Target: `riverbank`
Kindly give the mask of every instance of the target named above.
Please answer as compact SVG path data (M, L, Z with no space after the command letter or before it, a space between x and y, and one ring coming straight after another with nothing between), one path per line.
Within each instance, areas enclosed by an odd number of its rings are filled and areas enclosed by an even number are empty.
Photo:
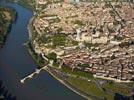
M29 53L32 57L34 61L37 65L37 69L43 68L41 67L47 65L47 63L49 62L45 61L44 60L41 56L42 55L38 55L37 52L36 54L30 42L28 40L28 42L23 45L27 48L27 49Z
M35 6L34 2L35 4L34 0L33 2L30 0L20 0L16 2L19 3L17 4L24 6L24 7L34 11L35 10Z
M83 92L75 88L65 80L66 79L61 78L61 76L57 74L56 73L54 70L50 70L52 69L48 67L46 70L49 74L57 80L62 84L77 94L85 98L86 99L91 100L93 99L89 98L90 97L86 95L85 96Z
M10 34L11 26L12 28L12 23L15 22L17 15L16 11L12 8L6 7L0 7L0 20L1 18L0 23L0 48L2 48L4 44L6 41L6 39L9 32Z

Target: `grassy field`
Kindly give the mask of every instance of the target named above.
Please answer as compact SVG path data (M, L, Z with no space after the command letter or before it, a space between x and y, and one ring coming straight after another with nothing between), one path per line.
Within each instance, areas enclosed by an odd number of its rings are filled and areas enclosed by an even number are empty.
M120 94L129 96L131 92L131 88L129 88L125 85L117 83L116 84L112 82L113 83L108 83L103 85L104 88L109 90L114 93L119 93Z
M93 79L90 81L84 80L77 78L72 77L68 77L67 81L73 86L84 93L89 95L89 97L92 96L100 99L113 100L114 100L115 94L117 93L125 97L129 97L131 93L131 89L133 88L127 86L126 84L111 82L113 81L109 82L109 81L99 86L97 85L95 81L98 80L96 81L100 81L100 79Z
M113 100L114 98L115 97L111 94L109 94L100 89L95 83L96 82L92 82L91 80L91 82L84 80L83 80L76 78L69 77L67 81L73 86L84 93L88 94L90 98L90 95L92 98L92 96L96 98L101 99L107 98L107 100Z

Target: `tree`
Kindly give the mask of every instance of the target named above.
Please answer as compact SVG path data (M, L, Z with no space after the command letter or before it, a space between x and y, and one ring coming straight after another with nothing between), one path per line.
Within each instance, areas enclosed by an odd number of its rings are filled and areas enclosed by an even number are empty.
M56 46L64 46L66 41L66 38L64 34L58 34L54 35L54 37L52 39L53 45Z
M53 60L54 60L55 63L57 60L57 54L53 52L51 54L50 52L47 56L48 59Z

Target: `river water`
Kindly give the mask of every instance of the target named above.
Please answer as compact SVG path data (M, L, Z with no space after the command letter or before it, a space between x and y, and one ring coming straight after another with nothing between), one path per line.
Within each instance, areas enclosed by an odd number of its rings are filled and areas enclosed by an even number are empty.
M0 80L2 80L4 85L8 91L11 94L16 96L17 100L83 100L85 99L70 90L64 86L52 77L45 71L43 71L38 75L37 75L31 80L27 80L25 84L21 84L20 82L20 78L21 79L34 71L37 65L34 63L31 57L26 49L23 45L28 39L28 33L27 26L31 17L33 16L33 12L32 11L21 6L16 3L11 3L3 1L0 0L0 5L8 6L11 7L15 9L17 13L17 20L12 25L11 31L7 38L7 40L4 47L0 50Z

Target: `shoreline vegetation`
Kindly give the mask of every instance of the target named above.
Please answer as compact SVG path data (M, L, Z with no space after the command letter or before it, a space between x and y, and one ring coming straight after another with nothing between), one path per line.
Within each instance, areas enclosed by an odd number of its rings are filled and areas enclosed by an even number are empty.
M13 2L18 4L24 7L34 11L35 9L34 4L33 6L34 1L32 0L4 0L8 2ZM31 3L31 1L32 1L32 2ZM30 3L29 4L29 2L30 2Z
M4 44L6 41L7 36L10 32L12 25L12 23L16 21L17 15L16 11L12 8L8 7L0 7L0 47L1 49L4 45Z
M41 57L42 56L37 54L37 52L36 54L33 48L32 47L31 43L29 41L23 45L27 48L27 49L29 53L32 57L34 61L37 65L38 66L37 69L39 69L46 65L47 65L47 61L43 61L45 60Z
M20 1L16 2L24 7L29 9L35 11L35 8L33 3L35 2L32 2L34 0L31 0L27 1L29 0L18 0ZM31 2L31 3L28 2L30 1Z

